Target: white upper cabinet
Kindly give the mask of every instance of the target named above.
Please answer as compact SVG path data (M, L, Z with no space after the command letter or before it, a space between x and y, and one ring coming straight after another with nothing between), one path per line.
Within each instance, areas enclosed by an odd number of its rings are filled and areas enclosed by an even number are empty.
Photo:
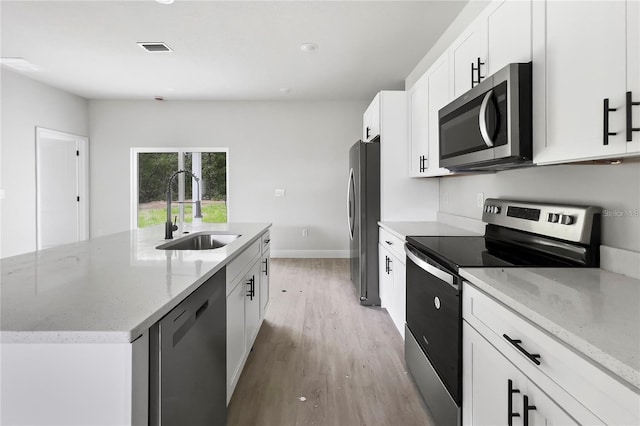
M428 111L428 85L427 74L425 74L412 86L407 93L408 108L408 115L409 171L410 176L415 177L425 176L427 168L426 164L429 154L428 125L427 121Z
M625 108L629 108L630 112L624 111L631 117L625 117L625 139L627 143L627 152L632 153L636 153L640 152L640 104L633 105L628 102L640 102L640 1L627 1L627 90L630 100L625 99ZM638 129L634 131L631 129Z
M409 160L410 177L421 177L440 176L450 174L449 170L439 167L439 134L438 111L452 99L450 88L451 75L449 65L448 52L445 52L416 83L408 92L408 118L410 155Z
M637 153L640 147L640 132L633 132L633 143L626 142L626 91L632 91L633 100L640 100L638 62L640 52L638 41L638 0L626 1L558 1L534 2L533 73L534 103L534 163L545 164L616 157ZM631 107L636 126L640 126L638 107Z
M453 98L457 98L476 85L487 75L486 60L487 62L487 38L486 21L482 19L476 19L449 48L449 54L451 63L453 94Z
M485 10L450 47L453 93L455 99L487 77L510 63L531 62L532 18L532 0L503 0L492 2Z
M378 93L364 113L363 116L363 127L362 140L366 142L371 140L376 137L380 135L380 93Z
M486 63L487 76L493 74L510 63L526 63L531 61L532 19L532 1L523 1L505 0L494 4L490 6L487 18L487 41L488 45Z

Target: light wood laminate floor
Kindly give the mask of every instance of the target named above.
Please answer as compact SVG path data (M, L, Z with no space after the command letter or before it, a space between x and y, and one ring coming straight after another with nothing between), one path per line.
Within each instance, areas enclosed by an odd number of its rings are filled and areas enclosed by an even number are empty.
M271 299L269 309L228 408L228 422L229 426L246 425L436 425L429 416L405 366L402 339L385 310L361 306L357 303L354 289L349 277L349 259L271 259Z

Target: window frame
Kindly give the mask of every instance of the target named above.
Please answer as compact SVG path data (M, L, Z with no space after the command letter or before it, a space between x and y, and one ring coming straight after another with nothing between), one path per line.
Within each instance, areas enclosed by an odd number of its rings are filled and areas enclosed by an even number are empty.
M229 181L229 149L226 147L131 147L130 153L130 229L134 230L139 229L138 224L138 209L139 205L138 201L139 197L138 188L138 154L143 153L178 153L178 168L184 167L184 153L189 152L198 152L205 153L224 152L226 155L226 168L225 172L226 180L226 197L227 223L230 223L230 213L229 190L230 186Z

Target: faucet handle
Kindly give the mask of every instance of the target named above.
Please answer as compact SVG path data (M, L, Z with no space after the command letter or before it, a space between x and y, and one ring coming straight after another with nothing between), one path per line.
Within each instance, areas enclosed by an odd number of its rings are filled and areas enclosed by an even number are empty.
M172 230L175 231L178 229L177 222L177 214L174 218L174 221L172 226Z

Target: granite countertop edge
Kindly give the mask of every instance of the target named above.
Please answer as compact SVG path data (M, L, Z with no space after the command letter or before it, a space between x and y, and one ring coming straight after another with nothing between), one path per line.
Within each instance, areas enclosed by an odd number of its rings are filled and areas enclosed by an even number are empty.
M231 247L219 255L203 262L205 266L195 279L184 278L178 292L152 307L141 321L131 321L119 320L128 323L126 327L112 327L107 324L102 328L93 326L86 328L81 324L73 329L14 329L20 327L0 327L0 344L23 344L52 343L69 344L76 343L128 344L139 338L149 327L162 318L200 286L216 273L231 262L271 227L271 223L229 223L224 225L216 224L205 224L188 226L189 233L212 231L224 233L238 233L242 234ZM73 244L38 252L2 259L2 281L13 272L20 273L21 265L12 271L10 267L12 261L18 261L29 256L35 259L53 259L66 253L62 250L72 250L76 253L88 252L104 240L102 236L94 241L88 240L78 245ZM143 243L139 243L144 250L154 250L157 245L166 241L154 237L150 238L143 238ZM133 239L137 230L119 233L121 240ZM179 266L183 267L191 262L181 261ZM136 268L129 265L122 266L131 270ZM194 251L184 250L185 255ZM11 303L10 299L2 302Z

